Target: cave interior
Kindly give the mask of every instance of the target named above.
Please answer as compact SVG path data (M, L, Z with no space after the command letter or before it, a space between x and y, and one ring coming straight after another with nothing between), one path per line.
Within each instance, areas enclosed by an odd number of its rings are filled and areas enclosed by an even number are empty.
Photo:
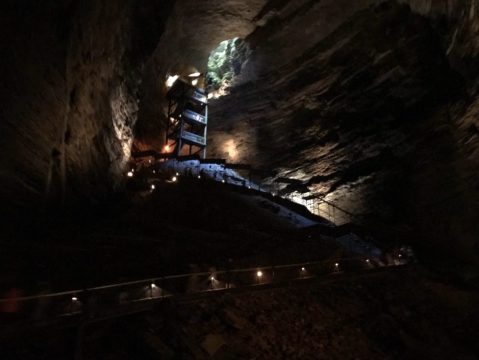
M0 245L0 358L5 359L178 359L314 359L413 359L479 359L479 221L479 0L141 0L4 0L0 5ZM141 312L93 321L95 305L87 301L88 289L146 279L153 306ZM217 295L190 300L153 298L154 291L164 291L157 280L167 275L189 274L185 294L203 290L192 279L206 272L207 291L220 290ZM67 292L70 302L65 324L45 321L53 302L22 303L24 297ZM200 91L205 103L182 100L172 104L172 91L181 85ZM221 278L234 269L251 269L251 285ZM297 285L281 281L281 265L298 267ZM197 137L181 149L174 139L185 131ZM242 285L256 286L253 290L240 291ZM315 262L323 264L322 270L312 270Z

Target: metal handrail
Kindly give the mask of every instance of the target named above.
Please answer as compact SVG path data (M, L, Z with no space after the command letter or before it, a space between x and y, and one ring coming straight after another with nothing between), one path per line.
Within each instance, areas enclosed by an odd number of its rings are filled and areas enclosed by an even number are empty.
M0 336L7 335L28 329L34 325L39 327L58 324L74 326L128 316L135 313L150 311L157 302L173 299L180 301L189 301L224 292L238 292L278 286L287 286L343 273L358 273L358 270L366 271L383 267L382 263L363 257L350 257L288 264L253 267L249 268L203 272L147 278L140 280L102 286L81 290L72 290L55 293L5 299L0 299L0 304L7 302L16 302L16 317L0 325ZM36 301L30 304L25 301Z
M183 279L187 279L194 276L209 276L213 273L217 275L222 275L236 273L243 273L254 272L260 270L293 268L327 264L339 261L343 263L349 261L357 261L362 258L343 258L339 260L333 260L311 261L292 264L273 265L261 266L246 268L226 270L220 270L190 273L153 277L127 282L105 285L82 289L76 289L52 293L46 294L27 296L12 298L0 298L0 304L3 303L13 301L22 301L33 300L52 297L56 297L70 295L78 295L86 292L90 293L101 290L105 290L123 287L157 282L162 280Z

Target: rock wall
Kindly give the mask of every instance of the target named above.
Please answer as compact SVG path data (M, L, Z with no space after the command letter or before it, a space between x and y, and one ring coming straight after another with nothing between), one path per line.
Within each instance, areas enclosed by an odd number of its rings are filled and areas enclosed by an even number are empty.
M2 168L0 172L0 197L7 213L11 204L35 208L44 203L57 203L80 198L98 199L120 184L125 165L129 158L134 126L137 118L139 91L143 63L154 49L163 29L164 20L169 13L168 2L145 1L140 4L132 1L34 1L23 0L2 2L1 9L2 52L0 98L1 103L0 150Z
M428 18L436 25L436 29L442 33L444 38L444 50L453 67L466 77L474 77L470 80L477 80L478 73L477 68L477 57L479 49L478 35L479 27L479 2L476 0L467 0L463 1L451 0L434 1L428 0L400 0L401 3L405 3L409 5L411 10Z
M300 185L283 187L283 192L299 199L305 196L317 195L360 217L384 241L406 241L414 244L427 255L450 256L477 263L479 259L478 229L473 218L477 212L476 165L476 128L475 119L477 91L477 6L476 1L439 3L411 1L411 7L389 1L357 3L357 7L330 4L331 27L321 25L320 5L309 2L288 3L274 12L265 23L248 37L254 51L249 63L252 70L227 96L211 102L211 124L209 132L210 155L224 157L277 171L279 177L288 177L298 180ZM335 9L348 9L336 17L332 15Z

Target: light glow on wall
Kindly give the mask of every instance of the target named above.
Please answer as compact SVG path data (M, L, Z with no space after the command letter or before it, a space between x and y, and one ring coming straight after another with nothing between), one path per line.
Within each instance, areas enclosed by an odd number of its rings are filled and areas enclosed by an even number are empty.
M238 156L238 152L236 144L234 140L235 139L231 139L227 141L226 141L223 148L225 153L227 153L228 158L232 160L236 160Z

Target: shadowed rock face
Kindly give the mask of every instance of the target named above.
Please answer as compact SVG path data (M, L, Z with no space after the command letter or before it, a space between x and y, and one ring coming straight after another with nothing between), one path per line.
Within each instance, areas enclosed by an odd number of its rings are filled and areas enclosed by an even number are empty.
M138 91L142 64L154 49L162 30L162 19L169 10L166 2L159 6L151 0L137 5L123 1L52 1L40 2L23 0L3 2L1 6L2 56L0 96L2 115L0 126L1 186L0 197L16 204L37 206L40 202L55 202L65 198L95 198L120 184L122 171L129 157L138 108Z
M281 192L297 196L320 195L350 212L360 215L386 238L397 232L396 226L408 230L401 236L444 254L451 252L469 261L477 261L478 251L476 157L479 136L477 90L479 36L477 0L451 1L403 0L397 1L301 0L208 1L200 6L194 0L166 1L55 1L37 2L25 0L3 2L1 10L1 76L0 171L2 212L9 213L11 204L24 208L79 199L97 200L122 184L122 175L132 147L159 149L164 137L165 75L192 69L205 71L209 54L223 40L239 37L247 40L252 52L230 90L230 94L211 102L210 154L272 170L280 176L298 179L297 186L284 187Z
M210 155L224 157L277 171L279 177L288 177L300 180L300 185L284 187L282 191L298 197L319 195L346 210L360 216L385 238L400 236L406 241L414 242L428 252L451 254L477 262L478 244L475 239L479 229L473 219L478 210L474 181L476 132L471 120L477 110L476 93L476 48L475 37L477 14L472 1L470 9L457 5L431 7L425 2L412 2L412 8L426 17L394 2L385 3L364 9L358 9L332 32L318 31L304 42L295 41L292 48L278 46L292 41L298 34L291 29L309 29L308 22L286 16L284 9L249 37L254 50L248 66L255 71L245 71L239 83L231 89L231 94L211 102ZM299 16L303 19L315 12L315 5ZM284 54L293 49L287 56L276 57L274 53Z
M143 82L143 95L140 103L139 118L135 130L135 147L139 149L147 149L152 147L160 150L164 141L166 103L165 98L166 91L165 80L168 74L200 72L206 72L209 54L223 41L237 37L244 38L254 30L256 26L254 19L267 0L253 0L239 1L235 0L203 2L200 7L196 0L181 0L176 2L172 13L167 22L165 31L161 38L155 51L146 67Z

